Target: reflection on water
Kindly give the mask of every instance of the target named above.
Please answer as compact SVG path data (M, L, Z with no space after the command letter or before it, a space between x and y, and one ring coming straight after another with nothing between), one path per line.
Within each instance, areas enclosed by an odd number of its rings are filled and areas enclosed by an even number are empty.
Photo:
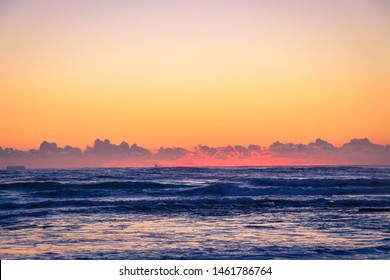
M335 258L334 250L345 257L349 255L354 258L382 258L389 255L388 244L381 253L377 248L370 254L370 246L381 244L386 245L389 241L389 232L379 232L368 227L363 231L359 227L359 223L372 220L371 215L363 214L349 219L348 214L338 213L339 216L326 217L326 213L301 212L297 213L275 213L242 214L230 216L164 215L102 214L90 215L58 215L53 218L41 218L25 223L2 227L0 254L3 258L63 258L67 259L78 258L136 259L195 258L205 259L220 258L301 258ZM388 213L382 213L380 219L389 219ZM357 228L350 227L356 223ZM329 256L325 253L329 249Z
M0 259L228 259L390 259L390 167L252 167L248 168L174 168L142 169L97 169L0 171Z

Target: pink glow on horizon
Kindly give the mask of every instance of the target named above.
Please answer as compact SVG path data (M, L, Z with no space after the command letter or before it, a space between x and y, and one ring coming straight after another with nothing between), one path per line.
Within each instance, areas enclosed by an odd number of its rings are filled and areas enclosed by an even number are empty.
M88 146L85 150L69 146L58 147L56 143L43 142L38 149L23 151L0 147L0 168L4 168L9 165L25 165L29 168L67 168L90 167L152 167L156 165L164 167L193 166L266 166L280 165L284 166L321 165L390 165L390 145L386 146L375 144L365 139L354 139L338 148L321 139L305 144L284 143L276 142L267 148L255 145L243 146L239 145L233 146L212 147L199 145L191 149L176 147L161 148L156 150L150 150L134 144L130 145L125 142L118 144L113 144L107 139L103 141L98 139L92 147Z

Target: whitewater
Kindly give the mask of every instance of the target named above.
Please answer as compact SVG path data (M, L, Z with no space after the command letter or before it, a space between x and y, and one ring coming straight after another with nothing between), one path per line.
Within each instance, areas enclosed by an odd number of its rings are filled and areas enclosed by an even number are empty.
M150 168L55 169L19 170L0 170L0 259L390 259L390 167L341 166L337 167L266 167Z

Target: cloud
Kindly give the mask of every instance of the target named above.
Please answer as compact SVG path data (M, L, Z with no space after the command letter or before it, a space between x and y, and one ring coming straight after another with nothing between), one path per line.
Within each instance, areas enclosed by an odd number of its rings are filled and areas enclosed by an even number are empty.
M189 151L183 148L173 147L175 148L165 148L161 147L154 156L155 159L160 160L168 160L172 161L173 160L177 160L186 157L189 152Z
M199 157L206 157L218 159L226 159L226 160L234 158L241 159L248 158L252 156L259 155L262 151L261 147L256 145L250 145L246 147L239 145L231 146L231 145L223 147L212 147L200 145L195 147L194 154Z
M354 151L358 152L367 151L381 151L385 152L389 150L389 146L385 146L374 144L368 139L366 138L362 138L364 139L353 139L349 142L345 144L341 147L342 150L347 151Z
M138 146L134 143L131 147L127 142L123 142L118 145L111 144L110 140L106 139L104 141L97 139L92 147L88 147L84 153L86 156L95 157L126 158L137 157L135 158L144 157L149 157L153 154L149 150Z
M25 152L19 150L15 150L12 148L8 148L2 149L4 148L0 147L0 159L4 159L16 157L23 157L25 154Z
M390 164L390 151L389 147L371 143L366 137L362 139L354 139L338 148L327 142L321 139L318 139L314 142L309 143L308 145L302 144L287 143L285 144L278 142L272 144L269 149L271 157L293 159L293 158L312 164L330 164L334 165L341 164L355 165Z
M364 138L362 139L353 139L349 142L343 145L340 149L341 158L351 161L356 162L356 164L363 164L372 165L370 164L379 165L386 165L390 164L390 145L385 146L372 143L368 138Z
M218 151L218 149L216 148L211 147L207 146L199 145L195 148L195 153L201 154L209 156L214 156Z
M62 149L62 153L68 156L70 156L81 157L82 155L82 150L80 148L76 148L68 145L66 146Z
M116 167L139 166L153 166L157 163L167 166L212 166L251 165L319 165L323 164L332 165L362 165L381 164L386 165L390 164L390 146L376 145L366 138L361 139L353 139L340 147L336 147L325 140L319 139L307 144L283 143L278 141L266 148L255 145L244 146L240 145L232 145L217 147L199 145L190 150L180 147L162 147L155 151L150 150L134 144L130 145L126 142L122 142L118 145L112 143L107 139L103 140L97 139L92 147L88 146L84 151L79 148L70 146L60 147L54 142L43 141L38 149L33 149L29 151L23 151L0 147L0 168L4 168L8 165L24 165L30 168L57 167Z
M152 156L152 152L149 150L145 148L141 147L136 144L133 144L129 149L129 154L131 157L138 158L142 158L146 157L149 158Z
M308 145L302 144L287 143L285 144L278 141L272 144L269 149L271 151L276 155L279 154L314 154L332 152L334 152L338 149L326 141L323 140L319 138L314 142L310 142Z
M274 153L277 154L290 154L299 152L303 152L306 150L306 146L302 144L286 143L285 144L278 141L270 145L270 147L269 150Z
M53 158L58 157L81 157L82 155L82 151L80 148L76 148L68 145L63 148L58 147L56 143L52 143L45 141L43 141L40 145L39 149L35 150L33 149L29 151L29 154L35 157L36 158L45 158L49 157Z
M109 142L111 141L107 139L103 141L99 139L96 139L92 148L88 146L85 152L87 155L100 156L108 156L106 155L112 156L110 155L114 156L116 152L116 145L113 145Z
M330 143L319 138L314 142L310 142L307 147L308 147L309 150L313 152L324 152L322 151L328 152L332 152L336 151L336 147L331 144Z
M262 152L262 148L260 146L256 145L250 145L249 144L248 149L251 153L260 153Z

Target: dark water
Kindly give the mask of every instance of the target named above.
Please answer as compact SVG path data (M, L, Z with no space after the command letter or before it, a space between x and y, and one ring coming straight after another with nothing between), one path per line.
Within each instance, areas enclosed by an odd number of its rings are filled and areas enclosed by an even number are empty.
M390 259L390 167L260 167L256 168L179 168L42 170L0 171L0 259Z

